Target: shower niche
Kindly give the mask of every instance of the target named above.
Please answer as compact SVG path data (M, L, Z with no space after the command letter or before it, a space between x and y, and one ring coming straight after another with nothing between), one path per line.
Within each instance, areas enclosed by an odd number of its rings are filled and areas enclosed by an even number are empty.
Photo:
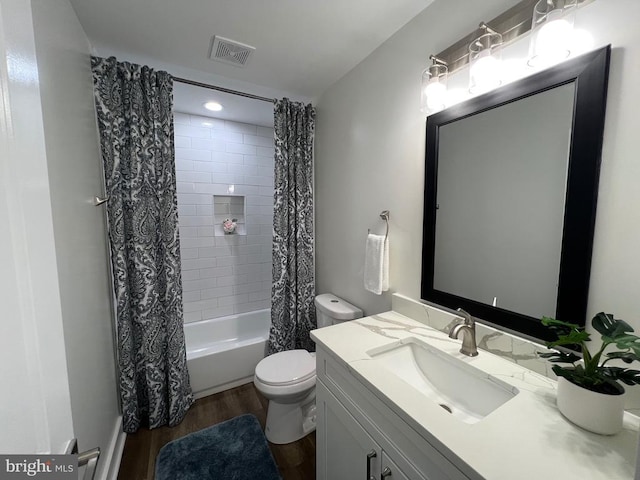
M214 231L214 236L246 235L245 212L245 197L240 195L213 195Z

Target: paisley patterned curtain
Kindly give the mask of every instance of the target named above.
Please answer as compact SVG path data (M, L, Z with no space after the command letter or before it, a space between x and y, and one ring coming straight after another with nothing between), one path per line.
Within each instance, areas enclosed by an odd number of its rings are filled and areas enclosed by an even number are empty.
M117 62L113 57L107 59L92 57L94 92L106 186L108 227L116 304L119 379L124 432L133 433L142 425L152 428L167 424L171 426L180 423L193 401L187 368L183 327L182 294L174 156L172 103L173 80L169 74L133 64Z
M275 145L274 206L273 249L272 253L273 269L271 314L272 324L266 354L300 348L312 351L316 348L308 333L316 327L314 302L315 290L313 244L313 145L315 125L315 109L310 105L293 102L286 99L275 101L274 116Z

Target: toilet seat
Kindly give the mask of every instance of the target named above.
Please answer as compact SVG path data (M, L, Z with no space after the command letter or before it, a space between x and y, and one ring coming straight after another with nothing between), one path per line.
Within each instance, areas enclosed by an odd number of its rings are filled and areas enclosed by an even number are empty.
M288 386L303 383L315 377L316 371L315 357L305 350L300 349L296 350L284 351L269 356L260 361L256 367L255 376L262 384L272 386Z

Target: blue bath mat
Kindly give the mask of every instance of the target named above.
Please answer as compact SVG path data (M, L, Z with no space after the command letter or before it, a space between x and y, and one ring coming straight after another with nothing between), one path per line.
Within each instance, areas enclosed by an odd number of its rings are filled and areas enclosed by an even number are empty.
M156 480L282 480L279 474L258 420L254 415L246 414L191 434L171 442L162 447L156 459Z

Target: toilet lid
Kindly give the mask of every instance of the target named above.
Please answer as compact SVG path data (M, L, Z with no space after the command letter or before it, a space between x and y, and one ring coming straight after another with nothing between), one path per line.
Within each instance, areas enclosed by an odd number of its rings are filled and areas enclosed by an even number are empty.
M281 352L271 355L260 361L256 367L255 373L258 379L265 384L274 385L285 385L299 383L315 375L315 358L308 351L299 349Z

